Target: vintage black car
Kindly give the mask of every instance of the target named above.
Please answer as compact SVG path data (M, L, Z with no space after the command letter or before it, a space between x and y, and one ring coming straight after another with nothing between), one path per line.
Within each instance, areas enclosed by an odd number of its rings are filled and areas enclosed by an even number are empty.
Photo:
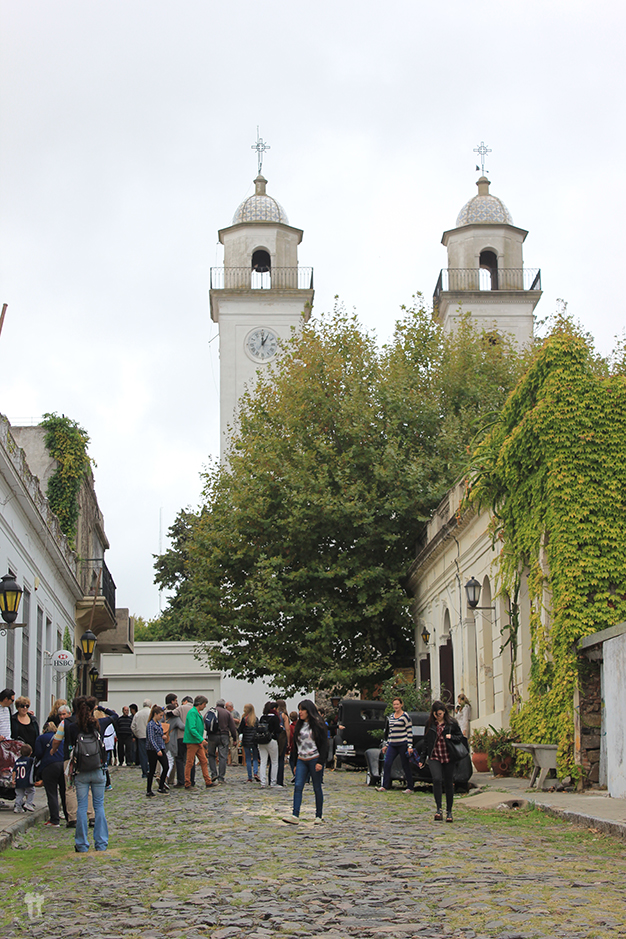
M384 731L385 725L385 712L386 706L384 702L345 698L340 701L338 716L338 731L335 740L336 767L346 764L361 767L365 765L365 753L368 749L379 745L381 735L373 736L372 731Z

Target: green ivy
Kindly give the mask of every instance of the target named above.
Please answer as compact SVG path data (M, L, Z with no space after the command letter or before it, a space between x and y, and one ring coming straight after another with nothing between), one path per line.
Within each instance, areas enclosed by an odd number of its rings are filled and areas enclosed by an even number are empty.
M46 429L45 446L58 465L49 480L47 488L47 495L51 508L59 519L61 529L74 548L75 544L79 508L78 495L85 476L93 462L87 452L89 437L87 433L78 423L63 415L46 413L40 425Z
M595 354L591 341L563 317L537 351L531 365L506 402L499 422L476 450L469 499L478 506L491 508L494 543L500 545L499 572L501 591L513 596L521 573L527 573L530 599L531 673L527 695L511 716L510 725L523 741L557 744L559 775L580 774L574 762L573 696L581 668L576 649L578 639L626 619L626 540L623 533L626 504L626 376L619 360L612 366Z

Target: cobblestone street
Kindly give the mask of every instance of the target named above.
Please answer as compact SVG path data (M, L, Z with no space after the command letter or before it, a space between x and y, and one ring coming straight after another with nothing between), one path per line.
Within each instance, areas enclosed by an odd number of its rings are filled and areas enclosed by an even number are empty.
M147 800L138 769L113 770L113 790L105 795L110 834L110 851L75 855L72 831L34 826L1 855L3 887L2 937L42 937L46 939L167 939L277 939L281 937L323 937L327 939L401 937L488 939L562 939L626 936L626 848L623 842L529 811L483 811L457 799L453 826L434 822L431 792L380 794L364 785L364 773L328 772L325 785L325 825L313 827L313 793L306 789L300 826L286 826L280 818L291 811L292 787L268 791L247 783L241 767L229 768L226 785Z

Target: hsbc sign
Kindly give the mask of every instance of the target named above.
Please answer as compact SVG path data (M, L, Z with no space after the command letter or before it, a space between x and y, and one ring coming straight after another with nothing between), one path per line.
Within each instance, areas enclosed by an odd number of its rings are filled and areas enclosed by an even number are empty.
M71 652L64 650L58 650L51 655L51 666L60 672L70 672L74 665L74 657Z

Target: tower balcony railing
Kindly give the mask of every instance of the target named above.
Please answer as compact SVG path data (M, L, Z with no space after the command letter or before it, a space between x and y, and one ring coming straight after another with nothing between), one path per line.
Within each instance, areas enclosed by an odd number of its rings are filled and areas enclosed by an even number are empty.
M104 560L100 559L84 559L80 564L80 580L84 597L91 597L95 596L104 598L113 617L115 617L116 603L116 586L111 574Z
M210 279L211 289L240 289L244 290L255 289L261 290L280 289L313 289L313 267L283 267L273 268L269 271L260 272L246 267L212 267L210 273Z
M541 269L520 268L516 269L500 269L496 271L480 268L472 269L442 269L434 292L433 299L436 306L442 292L450 291L454 292L473 291L541 291Z

